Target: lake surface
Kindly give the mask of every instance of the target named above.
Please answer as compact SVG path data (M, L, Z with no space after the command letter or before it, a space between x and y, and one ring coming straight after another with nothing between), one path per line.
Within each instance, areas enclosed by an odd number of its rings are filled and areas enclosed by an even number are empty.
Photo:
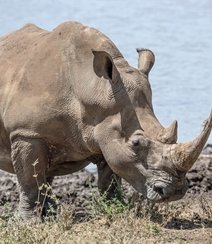
M28 1L24 0L9 0L0 2L0 37L9 32L20 28L27 23L31 22L44 29L51 30L62 22L72 20L78 21L98 29L108 36L116 45L130 64L135 67L137 66L137 54L135 50L136 47L142 47L151 49L156 54L156 62L150 74L150 81L153 92L153 104L155 113L162 125L166 127L170 125L173 120L177 119L179 124L178 137L178 141L183 142L193 139L200 131L202 127L202 123L209 115L212 105L212 0L206 0L202 1L196 0L189 0L185 1L181 0L172 1L168 0L150 0L146 1L136 0L132 1L108 0L96 1L92 0L86 1L81 0L75 1L59 0L32 0ZM212 135L207 142L212 143Z

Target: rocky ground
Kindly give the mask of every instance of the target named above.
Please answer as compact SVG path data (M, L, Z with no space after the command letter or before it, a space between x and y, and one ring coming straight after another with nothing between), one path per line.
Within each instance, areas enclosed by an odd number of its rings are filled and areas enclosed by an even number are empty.
M204 214L206 222L210 221L210 226L212 222L212 145L207 145L198 159L187 175L189 186L189 190L183 199L174 203L174 210L188 207L185 213L189 213L190 208L190 217L186 219L186 216L179 218L173 218L172 221L167 223L166 228L171 230L187 229L187 232L183 232L183 236L185 236L185 240L192 240L192 238L197 238L196 240L206 243L211 243L212 235L204 237L199 230L204 224L199 214L200 212ZM82 170L82 171L66 176L55 178L52 187L54 193L59 201L60 204L65 203L71 204L77 212L84 212L91 203L93 193L97 191L97 174L89 172L86 170ZM10 208L15 209L17 206L19 197L17 180L15 175L10 174L0 171L0 217L5 208L4 206L7 201ZM135 191L125 182L123 182L124 191L127 196L131 196ZM207 224L208 231L210 232L211 227ZM189 243L197 243L192 241Z

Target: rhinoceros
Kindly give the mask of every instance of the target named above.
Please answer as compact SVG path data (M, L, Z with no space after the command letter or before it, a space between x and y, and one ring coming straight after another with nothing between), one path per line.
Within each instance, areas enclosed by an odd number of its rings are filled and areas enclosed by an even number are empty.
M177 121L173 122L170 127L164 128L154 114L152 103L152 94L148 77L155 60L153 52L147 49L138 49L138 69L130 66L121 53L111 40L99 31L76 22L64 22L50 32L42 29L32 24L28 24L19 30L9 33L0 39L0 129L0 169L16 174L20 188L20 201L19 205L20 215L25 219L31 219L35 214L38 199L45 202L43 210L44 215L51 199L45 196L45 185L51 184L53 177L72 173L82 169L92 162L97 164L98 174L98 187L101 193L107 191L109 199L115 196L117 181L113 181L113 175L124 179L146 198L154 202L174 201L183 197L187 189L186 173L192 166L206 143L212 127L212 115L207 119L199 136L191 142L177 144Z

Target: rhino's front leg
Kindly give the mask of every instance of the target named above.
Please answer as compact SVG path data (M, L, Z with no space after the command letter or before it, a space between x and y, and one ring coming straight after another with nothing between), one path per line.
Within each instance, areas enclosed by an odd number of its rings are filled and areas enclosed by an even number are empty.
M105 160L106 159L104 159L97 163L98 175L98 188L101 194L106 194L107 199L109 199L109 200L115 197L120 199L121 201L122 197L120 190L121 180L121 179L118 175L113 172Z
M44 202L46 199L46 194L48 189L46 188L47 184L45 173L47 167L48 161L48 149L45 143L42 139L30 139L21 137L17 137L12 143L12 155L13 166L17 176L20 188L20 198L19 207L20 215L26 220L30 219L34 216L42 213L42 206L45 206Z

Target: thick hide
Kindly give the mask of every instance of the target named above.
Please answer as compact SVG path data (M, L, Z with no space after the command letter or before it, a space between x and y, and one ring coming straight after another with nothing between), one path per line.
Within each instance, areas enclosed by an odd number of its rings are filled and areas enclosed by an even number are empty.
M53 204L51 199L43 197L51 191L50 186L54 176L73 173L83 168L92 162L97 164L99 177L98 185L101 193L108 191L107 198L116 197L118 183L122 177L146 197L154 202L169 201L180 199L185 194L187 187L185 175L187 171L193 164L200 153L211 131L211 117L207 120L202 132L196 139L185 144L177 144L177 124L175 120L170 127L164 128L155 116L152 104L152 94L148 76L155 60L154 54L150 50L144 49L137 49L139 56L137 69L130 66L112 41L99 31L76 22L65 22L58 26L51 33L32 24L28 24L19 30L8 34L0 39L0 130L0 169L17 174L20 190L20 214L26 219L32 218L36 214L45 214L48 209L48 201Z

